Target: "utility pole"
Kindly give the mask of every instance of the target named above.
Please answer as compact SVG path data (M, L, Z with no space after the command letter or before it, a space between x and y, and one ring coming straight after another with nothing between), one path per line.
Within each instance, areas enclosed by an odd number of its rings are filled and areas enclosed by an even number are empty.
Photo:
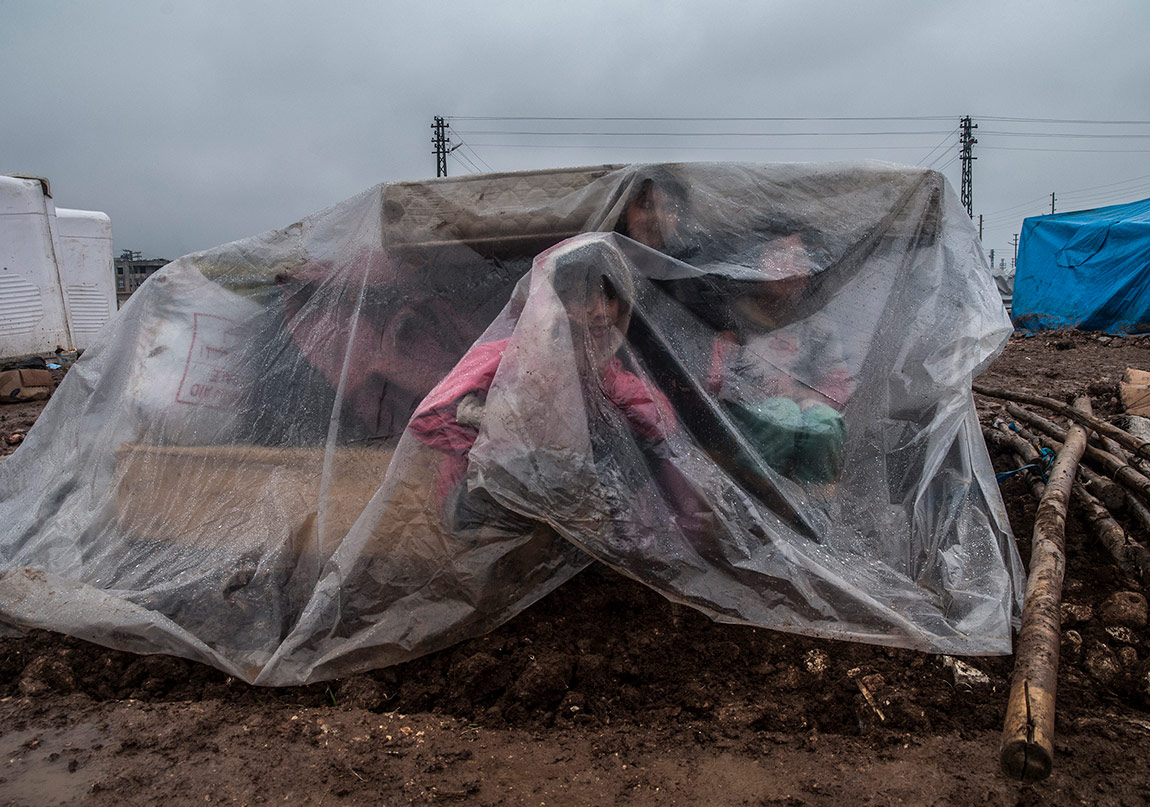
M1014 234L1013 238L1013 242L1014 252L1011 267L1015 268L1017 264L1018 244L1018 234Z
M972 121L970 115L960 119L960 158L962 165L962 176L961 199L969 215L973 220L972 203L972 161L978 159L972 155L973 145L979 142L972 136L972 130L979 128Z
M1051 215L1055 214L1055 192L1051 192Z
M979 223L978 227L979 231L979 238L981 242L983 235L983 216L984 215L980 214L979 219Z
M995 265L995 250L991 249L989 253L989 261L990 265L993 269Z
M435 145L436 165L436 177L447 177L447 156L450 150L448 146L451 140L446 136L446 124L443 116L435 116L431 128L435 131L431 142Z

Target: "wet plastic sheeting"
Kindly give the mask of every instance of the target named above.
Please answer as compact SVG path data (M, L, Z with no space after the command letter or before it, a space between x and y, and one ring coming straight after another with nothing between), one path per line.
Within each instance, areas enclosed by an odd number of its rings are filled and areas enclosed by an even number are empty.
M145 283L71 371L18 452L0 466L0 625L53 629L121 648L198 658L251 682L280 685L320 680L405 660L491 630L597 559L722 621L956 654L1006 653L1023 577L974 413L969 381L1000 349L1011 329L970 221L938 173L883 165L761 166L719 164L580 169L383 185L288 228L180 259Z

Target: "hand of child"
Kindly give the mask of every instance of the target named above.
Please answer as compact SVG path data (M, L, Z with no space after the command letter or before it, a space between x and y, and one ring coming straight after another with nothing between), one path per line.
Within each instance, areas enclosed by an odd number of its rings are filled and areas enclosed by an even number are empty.
M460 400L456 410L456 418L457 422L463 425L478 429L481 424L484 410L484 405L475 394L469 394Z

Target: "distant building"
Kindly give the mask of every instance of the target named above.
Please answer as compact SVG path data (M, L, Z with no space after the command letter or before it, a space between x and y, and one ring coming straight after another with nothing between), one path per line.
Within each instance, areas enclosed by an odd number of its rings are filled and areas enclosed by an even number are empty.
M143 259L139 252L124 250L114 261L114 268L116 284L117 307L122 306L123 302L151 275L170 262L168 259L153 258Z

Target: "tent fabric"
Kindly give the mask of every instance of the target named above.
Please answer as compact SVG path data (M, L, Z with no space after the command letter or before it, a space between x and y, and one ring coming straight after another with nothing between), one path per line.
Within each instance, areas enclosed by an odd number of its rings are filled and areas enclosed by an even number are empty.
M610 166L381 185L286 228L178 259L148 280L71 370L18 451L0 466L0 628L49 628L122 649L195 658L255 684L284 685L323 680L400 662L491 630L598 560L719 621L952 654L1007 654L1024 577L976 418L969 382L1002 348L1011 328L969 218L939 173L866 162L824 165L697 164Z
M1019 247L1012 313L1019 328L1032 331L1068 328L1117 334L1150 332L1150 198L1142 201L1090 210L1028 218L1024 220Z

